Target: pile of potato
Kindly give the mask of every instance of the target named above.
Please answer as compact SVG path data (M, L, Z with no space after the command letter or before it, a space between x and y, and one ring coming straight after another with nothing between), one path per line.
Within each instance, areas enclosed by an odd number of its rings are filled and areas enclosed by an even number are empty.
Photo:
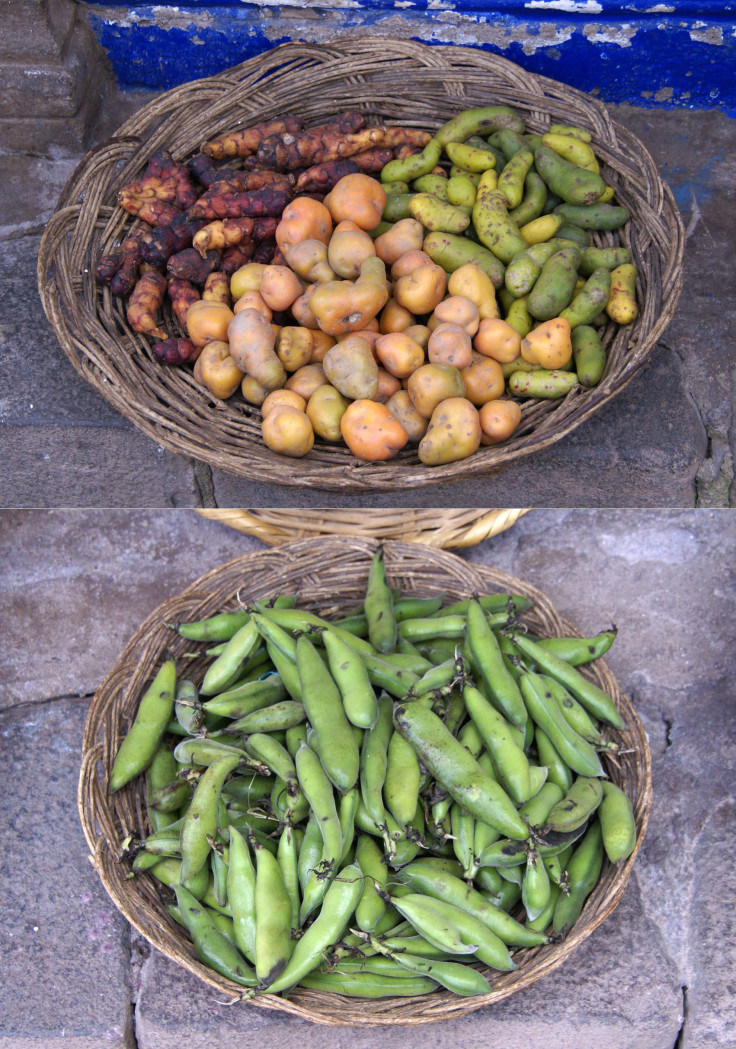
M411 442L425 465L447 464L470 456L481 446L506 441L520 425L523 398L562 398L577 385L594 386L604 374L606 358L599 329L611 320L627 325L637 317L636 272L626 247L592 247L588 230L617 229L630 219L628 210L610 202L614 192L603 180L587 134L579 129L555 127L546 135L525 134L521 115L503 105L462 112L441 128L422 151L387 162L378 178L357 171L338 180L322 200L314 195L295 196L282 211L275 232L277 255L270 265L251 261L234 272L222 294L197 300L186 310L186 334L199 352L193 374L218 399L240 391L247 402L262 407L264 443L275 452L296 457L308 454L316 440L343 442L362 461L388 460Z

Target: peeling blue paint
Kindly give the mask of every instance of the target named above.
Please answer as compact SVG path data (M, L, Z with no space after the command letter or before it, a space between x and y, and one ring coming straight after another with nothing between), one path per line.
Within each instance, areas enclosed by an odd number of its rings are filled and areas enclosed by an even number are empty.
M709 108L736 116L736 0L700 0L697 5L690 0L500 0L491 8L472 0L412 0L410 8L395 0L326 0L323 8L306 1L298 7L224 0L183 0L175 5L89 0L86 6L91 24L108 55L121 86L167 89L187 81L216 74L288 40L316 43L359 33L397 36L431 44L455 43L478 47L509 59L526 69L586 91L606 102L663 108Z

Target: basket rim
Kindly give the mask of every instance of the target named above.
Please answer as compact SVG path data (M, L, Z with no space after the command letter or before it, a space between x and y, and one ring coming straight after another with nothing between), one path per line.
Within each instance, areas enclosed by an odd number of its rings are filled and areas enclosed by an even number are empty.
M95 868L115 906L146 940L176 963L192 972L209 986L238 1000L244 1000L243 988L219 976L186 951L182 930L177 931L177 952L155 935L126 897L123 901L111 873L119 862L112 853L115 842L104 836L111 831L111 812L104 810L105 827L99 827L99 813L90 817L88 806L94 807L94 790L101 789L98 764L105 761L105 739L97 738L105 724L97 725L98 707L109 689L122 691L139 660L142 641L162 625L162 617L171 604L186 602L187 610L206 609L223 574L232 586L231 576L244 570L247 580L287 559L294 568L303 560L313 567L323 561L328 549L339 557L362 555L366 574L368 561L380 544L384 548L388 573L401 564L410 566L428 553L416 544L390 540L381 544L362 538L357 543L347 536L300 540L279 548L248 552L211 569L177 594L163 602L144 619L125 644L114 665L95 691L85 725L77 800L79 815ZM395 999L398 1016L391 1013L389 1003L365 1016L355 1012L364 999L345 999L340 996L300 990L296 1001L262 993L250 1001L255 1006L283 1011L322 1024L350 1026L389 1026L395 1024L422 1024L460 1016L519 992L559 966L614 910L622 896L647 829L652 802L651 756L646 734L637 713L602 659L595 664L614 684L628 732L635 734L641 764L637 764L636 798L637 842L634 852L615 873L592 921L583 927L582 918L563 942L529 950L531 963L516 985L468 1000L441 991L420 997L433 1000L438 1009L409 1016L400 1014L409 999ZM574 626L559 616L548 597L522 580L482 564L464 561L457 555L441 550L432 552L433 568L438 561L446 569L464 573L504 591L509 585L528 595L539 594L543 614L551 613L563 630L581 636ZM424 1008L426 1002L413 1002L412 1008ZM163 923L172 931L168 916Z
M684 227L673 194L659 176L646 146L609 116L602 102L559 82L527 72L506 58L461 45L427 45L386 37L340 37L329 46L285 43L222 73L174 88L143 106L115 135L89 152L65 186L56 209L43 232L38 261L38 284L44 311L64 351L78 373L144 433L170 451L204 461L231 474L288 488L307 487L351 493L398 490L408 483L419 488L493 474L515 460L540 451L563 439L625 387L648 359L675 312L683 284ZM576 387L567 397L553 404L525 403L522 428L532 428L500 445L483 447L465 461L427 468L410 447L386 463L368 463L355 459L346 448L318 443L308 456L296 460L270 452L249 431L260 421L260 410L214 399L192 381L166 375L158 364L154 391L143 390L143 358L151 356L147 341L127 328L119 312L106 312L104 293L95 297L96 307L80 305L79 277L62 272L66 261L90 268L92 261L77 244L71 259L67 260L66 240L91 221L106 226L128 222L127 212L101 205L89 191L83 203L76 203L85 180L108 162L136 156L134 145L160 146L160 137L148 127L148 137L132 131L176 99L190 99L193 93L231 88L239 78L253 77L264 66L310 55L317 73L325 76L357 47L364 53L372 46L420 56L430 70L449 62L452 68L492 69L522 79L529 92L528 103L519 103L520 110L548 112L564 90L565 100L583 105L620 151L624 142L631 142L655 200L638 202L651 216L667 217L666 262L658 262L662 308L656 315L639 316L631 333L616 332L622 353L621 367L593 388ZM114 363L97 351L113 338L117 356ZM216 420L219 428L214 436L203 431ZM655 251L650 234L646 252Z

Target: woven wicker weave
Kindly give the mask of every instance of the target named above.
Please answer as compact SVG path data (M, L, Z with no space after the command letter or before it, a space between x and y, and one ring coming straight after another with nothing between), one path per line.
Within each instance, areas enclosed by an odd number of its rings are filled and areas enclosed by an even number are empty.
M300 604L328 615L354 607L364 595L370 561L377 547L376 540L336 537L306 540L246 555L210 571L182 593L166 601L139 626L93 698L86 724L78 799L80 816L97 871L116 906L154 947L202 979L222 998L237 1000L243 990L200 963L182 929L169 917L149 874L127 880L128 864L118 859L123 842L130 833L139 838L149 832L141 783L134 783L110 796L107 787L113 759L135 711L139 697L167 652L179 658L193 647L165 624L196 619L245 601L300 589ZM605 861L602 875L574 928L564 941L514 952L520 969L505 973L485 971L491 985L490 994L464 999L442 990L421 997L366 1001L297 988L288 998L260 994L251 1003L330 1025L366 1025L419 1024L457 1017L517 993L560 965L616 907L632 870L636 851L619 869ZM548 598L526 583L480 564L471 564L448 551L429 551L415 543L384 542L388 581L408 592L426 596L445 591L451 600L477 592L512 591L531 597L535 607L522 618L530 627L551 636L576 632L558 616ZM591 668L592 676L616 701L625 723L625 747L615 766L604 757L610 777L632 798L639 837L637 851L645 832L651 805L651 774L649 748L641 722L604 662L600 659ZM187 660L187 673L196 679L205 662Z
M475 545L508 529L529 510L521 509L502 509L482 510L462 508L446 510L376 509L367 516L364 510L331 509L326 511L263 509L234 509L204 509L196 511L201 515L273 545L305 538L335 535L350 535L360 537L372 537L378 540L397 539L445 549L459 549Z
M684 232L676 205L643 143L611 119L602 104L569 86L528 73L511 62L476 49L450 46L431 47L410 41L364 38L319 45L286 44L219 75L180 86L146 105L111 138L87 155L71 178L44 233L37 267L43 306L62 347L78 372L127 418L162 446L242 477L268 483L348 491L426 486L481 475L552 444L573 430L623 388L644 363L673 316L680 293ZM508 104L522 111L532 132L543 132L552 123L575 124L591 132L604 177L633 216L622 233L638 271L640 315L631 327L606 326L603 338L608 353L607 371L597 388L578 387L562 400L525 402L521 426L512 439L499 446L482 448L463 462L427 468L409 446L387 464L357 461L346 447L318 442L308 457L296 461L268 451L260 435L261 412L236 397L221 403L195 382L189 368L164 368L153 358L148 341L130 329L120 302L94 285L93 265L132 225L131 217L116 204L118 189L141 173L153 151L166 146L178 160L197 152L203 140L232 128L295 112L314 124L345 108L358 108L373 120L432 130L462 109L492 103ZM618 232L593 236L597 245L620 244ZM165 325L172 334L179 333L169 311Z

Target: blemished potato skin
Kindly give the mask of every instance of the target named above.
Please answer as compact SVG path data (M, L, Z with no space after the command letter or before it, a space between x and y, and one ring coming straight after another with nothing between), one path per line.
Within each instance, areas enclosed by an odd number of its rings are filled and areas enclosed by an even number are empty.
M443 465L464 459L473 454L479 447L482 434L478 410L466 397L455 397L444 400L437 405L430 419L427 432L420 442L418 452L420 460L427 465Z
M409 440L409 435L399 421L384 404L369 400L356 400L351 403L341 419L341 430L343 438L350 449L356 457L365 461L382 461L393 458Z

